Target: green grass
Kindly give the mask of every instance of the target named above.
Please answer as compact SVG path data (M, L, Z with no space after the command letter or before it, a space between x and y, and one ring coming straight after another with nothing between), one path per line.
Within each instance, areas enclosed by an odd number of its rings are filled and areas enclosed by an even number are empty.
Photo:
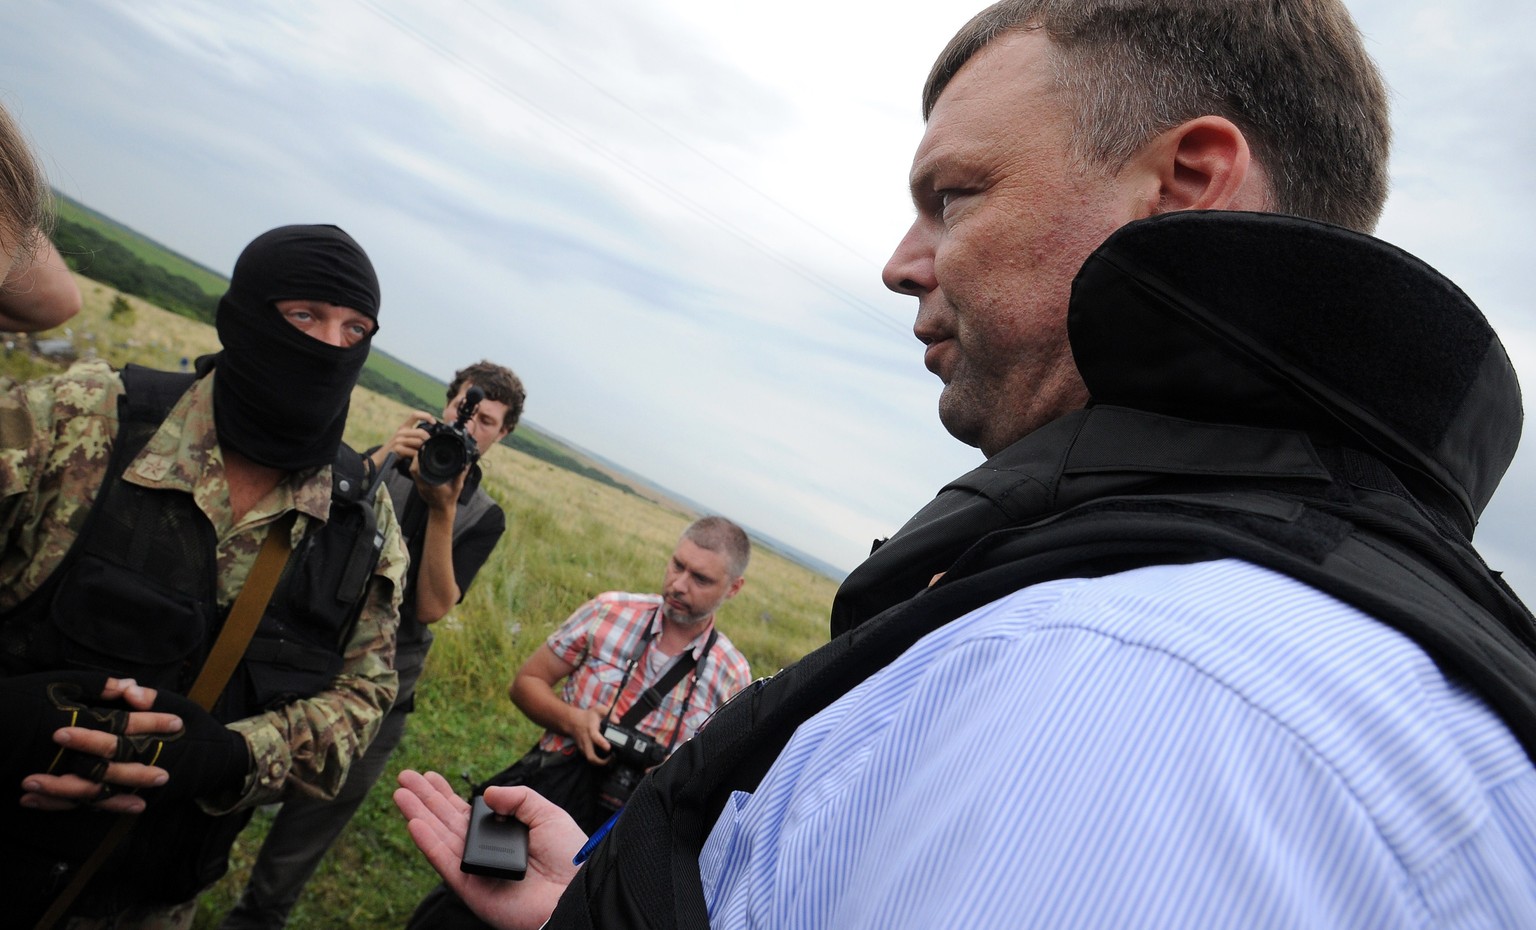
M606 590L656 591L667 555L691 516L507 447L495 447L484 457L485 487L507 512L507 532L457 609L436 626L438 638L418 689L417 711L387 771L311 881L289 924L293 930L400 927L437 877L415 850L389 797L400 768L436 769L458 784L461 771L479 780L505 767L532 745L539 732L508 701L505 690L515 669L580 603ZM719 628L746 654L755 675L770 674L824 642L834 582L759 546L753 556L746 586L718 615ZM85 307L72 325L78 344L120 365L128 361L174 368L179 358L209 351L217 344L211 328L130 297L134 319L132 327L105 318L115 290L81 278ZM232 851L230 873L201 898L195 928L214 928L238 896L271 818L259 811ZM359 448L382 441L408 414L404 404L360 388L354 393L346 439ZM17 349L0 358L0 372L20 379L58 368Z

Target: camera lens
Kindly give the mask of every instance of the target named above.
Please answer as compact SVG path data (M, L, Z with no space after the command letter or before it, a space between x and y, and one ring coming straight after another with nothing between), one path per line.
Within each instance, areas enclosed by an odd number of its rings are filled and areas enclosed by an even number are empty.
M421 447L418 453L420 475L425 482L435 485L447 483L457 477L469 464L465 440L459 435L449 432L432 435Z

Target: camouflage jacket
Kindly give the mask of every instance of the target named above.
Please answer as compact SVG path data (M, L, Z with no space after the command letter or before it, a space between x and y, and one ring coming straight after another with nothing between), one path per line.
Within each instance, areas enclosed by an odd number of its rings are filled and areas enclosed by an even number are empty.
M13 609L49 577L72 545L104 479L118 425L117 400L123 389L119 375L103 362L91 361L75 364L67 373L11 386L0 398L0 616ZM359 620L344 650L343 667L328 689L269 712L229 724L247 739L254 763L241 795L210 814L281 800L286 793L332 798L342 786L352 761L361 755L395 697L397 681L393 666L398 612L407 559L393 511L381 485L377 510L385 544ZM216 536L217 598L222 610L239 594L269 525L291 510L299 512L292 533L296 544L311 521L328 518L331 490L330 466L293 474L235 522L213 419L212 380L216 373L193 384L125 472L128 481L145 486L186 492L211 522Z

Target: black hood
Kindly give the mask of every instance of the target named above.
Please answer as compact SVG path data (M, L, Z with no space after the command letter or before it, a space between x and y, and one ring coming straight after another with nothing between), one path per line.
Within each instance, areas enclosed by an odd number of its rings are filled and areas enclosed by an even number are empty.
M200 374L213 364L218 372L214 385L215 421L220 444L261 464L292 472L331 463L342 440L352 391L368 356L372 333L354 346L334 347L299 331L282 318L275 303L289 298L314 300L354 309L377 322L380 298L377 277L367 254L346 232L332 225L292 225L271 230L254 239L238 257L227 293L219 300L215 323L223 350L209 360L200 360Z
M1323 223L1274 214L1213 211L1173 213L1135 222L1117 231L1089 257L1074 283L1068 323L1076 363L1094 401L1192 419L1299 429L1357 445L1386 461L1415 495L1450 518L1468 537L1517 450L1523 416L1518 381L1504 348L1478 308L1451 282L1414 256L1375 238Z

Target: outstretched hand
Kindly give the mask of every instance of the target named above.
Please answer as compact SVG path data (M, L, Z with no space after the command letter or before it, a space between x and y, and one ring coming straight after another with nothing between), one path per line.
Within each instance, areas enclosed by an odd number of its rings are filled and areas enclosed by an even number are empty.
M395 803L407 820L412 839L447 885L479 916L499 930L535 930L547 920L578 869L572 862L587 836L562 809L527 787L491 787L483 794L488 805L498 813L514 817L529 827L529 857L526 877L521 881L509 881L468 874L459 870L471 807L440 774L403 770L399 776L400 787L394 794Z

